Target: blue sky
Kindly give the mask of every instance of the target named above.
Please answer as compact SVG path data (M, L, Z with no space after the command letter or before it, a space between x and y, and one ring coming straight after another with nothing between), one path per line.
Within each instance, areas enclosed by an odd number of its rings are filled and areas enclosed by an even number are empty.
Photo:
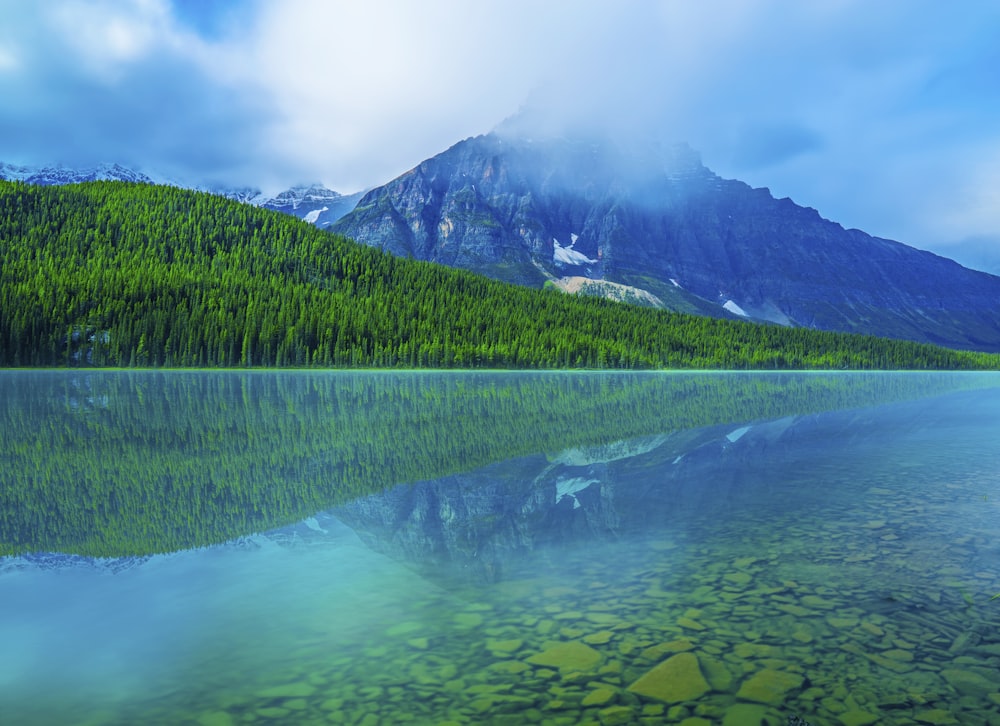
M487 131L531 100L557 123L584 120L626 133L652 132L666 140L689 141L718 174L766 187L843 224L1000 272L1000 2L970 0L954 3L920 0L751 0L571 2L567 0L449 0L341 2L337 0L0 0L0 160L21 164L118 162L188 183L250 184L273 190L312 180L346 193L384 182L461 139Z

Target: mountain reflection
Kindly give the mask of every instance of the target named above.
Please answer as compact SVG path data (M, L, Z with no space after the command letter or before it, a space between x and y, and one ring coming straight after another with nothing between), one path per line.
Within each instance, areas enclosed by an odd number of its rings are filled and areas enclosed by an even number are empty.
M8 372L0 373L0 427L6 447L0 467L0 555L52 552L108 557L136 556L203 546L285 526L333 508L375 546L405 559L452 562L491 580L502 576L500 562L514 552L561 538L618 536L649 518L670 516L698 496L718 496L718 490L694 485L727 450L764 446L801 416L822 411L866 407L991 384L991 377L974 374L551 373L223 372ZM648 487L672 487L670 495L654 498L641 496ZM677 476L645 475L666 470Z

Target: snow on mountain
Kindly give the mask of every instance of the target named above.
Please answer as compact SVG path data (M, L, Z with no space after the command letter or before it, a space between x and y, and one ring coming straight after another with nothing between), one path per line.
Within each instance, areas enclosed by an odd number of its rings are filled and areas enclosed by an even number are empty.
M76 169L61 165L39 167L12 165L0 161L0 180L19 181L31 184L46 185L70 184L91 181L120 181L151 184L160 184L206 192L244 203L290 214L322 228L331 225L353 209L362 193L343 195L318 184L297 185L274 196L268 196L256 187L228 187L208 185L193 186L175 181L166 177L141 173L116 164L102 164L91 168Z
M91 168L76 169L61 165L41 167L15 166L0 162L0 179L30 183L44 186L77 183L89 181L124 181L138 183L153 183L152 179L144 174L116 164L101 164Z
M328 211L329 207L325 206L320 209L308 212L307 214L303 216L303 220L312 224L315 224L322 213Z
M572 248L579 237L573 233L571 236L571 244L563 248L557 240L553 238L553 262L571 265L576 265L595 264L598 260L589 258L584 254Z
M744 317L749 317L746 311L745 311L736 303L732 300L727 300L722 307L727 310L734 314Z
M274 196L267 196L258 189L252 188L214 188L205 190L231 199L295 216L320 228L328 227L352 210L362 193L343 195L316 183L307 185L296 185Z

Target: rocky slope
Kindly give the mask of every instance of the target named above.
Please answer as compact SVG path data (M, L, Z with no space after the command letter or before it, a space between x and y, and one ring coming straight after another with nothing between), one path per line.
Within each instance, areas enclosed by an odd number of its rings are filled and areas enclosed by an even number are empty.
M866 333L980 350L1000 351L1000 277L966 269L951 260L841 226L787 199L775 199L768 190L717 177L687 145L665 148L650 144L617 145L603 140L531 139L495 133L465 140L387 184L364 195L354 210L334 225L333 230L400 255L471 269L501 279L535 287L570 275L614 282L645 290L671 309L723 316L733 315L819 329Z

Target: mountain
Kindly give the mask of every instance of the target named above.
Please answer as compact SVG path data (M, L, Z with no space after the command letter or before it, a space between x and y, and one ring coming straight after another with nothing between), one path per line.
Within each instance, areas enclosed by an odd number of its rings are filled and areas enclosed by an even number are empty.
M362 195L361 192L344 195L326 188L319 184L295 186L272 197L263 194L259 189L251 187L235 187L209 186L187 187L221 196L241 202L289 214L322 228L328 227L353 208ZM44 186L99 181L121 181L150 184L163 183L184 188L184 185L157 179L116 164L103 164L95 167L79 169L60 165L39 167L17 166L0 162L0 180L19 181Z
M292 215L321 228L328 227L349 212L355 205L363 193L343 195L318 184L294 186L272 197L268 197L256 188L218 188L206 187L201 190L242 202Z
M460 267L519 284L539 287L550 281L566 288L565 277L580 277L620 284L656 298L669 309L723 317L743 317L814 329L864 333L985 351L1000 351L1000 277L964 268L950 260L823 219L817 211L736 180L722 179L703 165L698 154L686 145L666 147L644 142L618 144L602 139L532 138L495 132L463 141L365 196L332 230L398 255Z
M91 181L122 181L138 183L153 183L152 179L146 175L116 164L103 164L93 167L80 169L58 165L43 167L34 167L13 165L0 162L0 180L17 181L44 186L86 182Z
M651 368L999 368L1000 357L907 342L705 318L506 284L462 270L400 258L330 233L288 215L211 195L164 185L104 182L47 186L0 182L0 366L336 367Z

